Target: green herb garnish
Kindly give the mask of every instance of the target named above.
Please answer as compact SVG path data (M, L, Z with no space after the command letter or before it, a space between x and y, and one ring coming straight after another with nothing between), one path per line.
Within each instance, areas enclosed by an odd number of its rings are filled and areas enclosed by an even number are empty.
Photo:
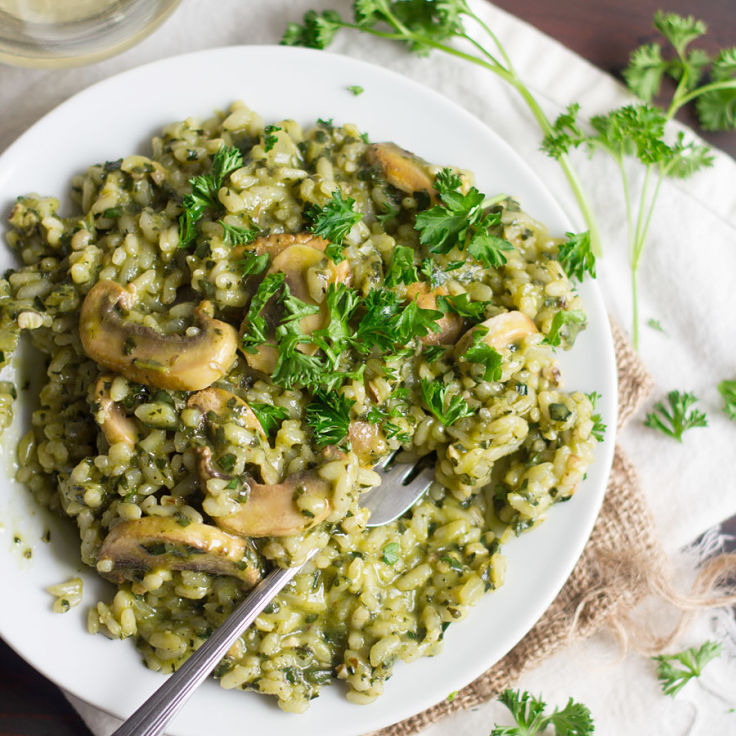
M315 393L314 399L306 408L306 422L312 430L316 446L320 447L330 445L340 446L347 437L349 430L351 409L356 402L342 394L333 392L325 393L320 391Z
M271 151L278 140L278 138L275 133L282 130L281 126L271 125L267 125L264 129L264 134L263 139L265 152Z
M315 205L308 209L306 215L311 222L310 230L316 235L324 238L330 242L325 251L328 256L336 263L341 262L345 257L340 247L353 226L362 219L362 213L354 211L355 200L350 197L344 197L339 190L332 192L331 200L322 207Z
M472 343L462 356L467 362L482 364L485 368L483 376L483 381L499 381L502 375L502 356L497 350L484 342L484 338L488 331L488 327L478 326L472 332Z
M396 245L393 251L391 263L384 280L385 286L390 287L396 286L401 283L408 285L418 281L417 269L414 263L414 250L406 246Z
M558 259L567 275L572 279L582 282L585 272L589 273L592 278L596 277L595 263L596 259L591 246L590 233L586 231L578 234L567 232L564 236L568 239L559 246Z
M289 412L282 407L263 403L250 403L249 405L262 427L266 435L270 437L280 428L281 422L289 417Z
M445 426L450 426L460 419L473 414L467 403L460 395L456 394L448 399L448 387L440 382L421 378L420 387L421 395L429 411Z
M688 410L698 399L691 393L674 390L667 393L668 409L662 401L655 403L653 412L647 414L644 422L645 426L655 429L682 443L682 434L688 429L707 426L707 418L704 413L696 409Z
M217 195L224 181L225 177L237 169L243 166L243 157L239 150L234 147L223 146L214 154L210 173L195 177L189 181L193 191L183 199L183 211L179 219L179 247L187 247L195 240L197 232L196 225L207 210L218 209L220 205Z
M465 251L487 267L498 267L507 261L503 251L513 250L513 246L504 239L490 232L490 228L500 225L500 213L484 210L485 195L472 186L465 195L459 192L462 183L459 177L449 169L443 169L435 176L435 187L442 202L425 211L417 213L415 226L420 234L420 242L429 247L430 252L443 254L448 253L454 248Z
M548 333L545 338L545 342L556 347L560 346L563 332L568 344L572 345L578 332L586 322L586 315L582 310L558 311L553 319Z
M400 545L396 542L390 542L383 547L382 554L382 559L385 564L392 566L399 560Z
M736 380L722 380L717 387L724 401L724 411L731 420L736 420Z
M674 697L691 679L700 677L703 669L708 663L721 655L722 648L719 643L708 640L698 648L693 647L672 655L659 655L651 658L657 663L657 677L660 683L663 693Z
M545 715L546 703L527 692L508 689L499 695L499 701L509 709L516 723L516 726L495 726L490 736L535 736L543 734L548 727L553 727L556 736L591 736L594 732L594 724L590 710L583 704L574 702L571 697L564 709L555 709L552 714Z

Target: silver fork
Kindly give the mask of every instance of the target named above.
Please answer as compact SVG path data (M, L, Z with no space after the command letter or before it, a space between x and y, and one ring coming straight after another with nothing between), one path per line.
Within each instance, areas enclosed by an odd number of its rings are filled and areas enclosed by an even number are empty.
M237 638L247 629L270 602L302 569L318 550L309 553L301 565L288 568L276 568L262 580L199 649L174 673L114 732L111 736L158 736L195 690L217 665ZM411 507L425 492L434 478L434 468L425 467L415 474L415 464L399 463L391 464L391 456L374 467L383 476L381 484L362 495L360 504L371 511L368 527L380 526L395 520Z

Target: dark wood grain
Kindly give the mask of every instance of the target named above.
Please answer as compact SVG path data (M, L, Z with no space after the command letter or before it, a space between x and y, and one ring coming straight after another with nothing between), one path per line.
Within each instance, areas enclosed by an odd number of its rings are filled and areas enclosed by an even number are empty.
M498 0L495 4L533 25L562 43L602 69L620 78L620 72L627 64L630 53L640 45L662 40L652 23L653 15L660 9L696 17L706 22L709 32L693 44L714 55L721 49L736 45L736 2L732 0L705 0L695 3L690 0L598 0L560 0L554 3L547 0ZM713 145L736 157L736 131L707 133L699 130L702 136ZM697 121L690 106L678 115L678 119L697 130Z
M695 13L710 25L710 33L700 45L711 53L720 48L736 44L736 10L733 0L700 0L697 5L690 0L611 0L556 0L499 0L497 4L544 31L604 70L617 75L625 64L632 49L641 44L654 40L657 34L650 25L655 11L661 7L684 14ZM56 687L39 675L0 640L0 736L86 736L90 733ZM706 137L714 144L736 156L736 133L726 134L711 134ZM727 529L736 535L736 520L730 520ZM685 115L684 121L692 125L694 119Z
M0 639L0 736L89 736L90 732L62 694L59 689L40 675L4 643Z

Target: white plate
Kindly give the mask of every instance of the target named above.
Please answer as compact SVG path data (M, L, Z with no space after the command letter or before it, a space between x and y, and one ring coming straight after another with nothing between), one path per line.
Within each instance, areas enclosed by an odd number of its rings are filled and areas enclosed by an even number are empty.
M63 197L69 190L71 175L96 162L115 159L135 151L148 153L148 140L165 124L192 115L205 117L240 98L271 123L289 117L308 125L319 117L355 123L375 141L392 140L433 162L472 169L480 189L490 195L501 191L518 197L525 209L560 235L570 228L554 199L527 165L485 125L439 95L389 71L353 59L310 50L263 46L224 48L170 58L113 77L78 94L39 121L0 157L0 211L6 213L16 195L34 191ZM589 329L579 337L572 353L561 356L566 387L602 393L600 408L609 428L605 442L597 446L595 463L572 502L553 508L545 525L508 545L508 580L500 591L487 595L464 621L448 629L440 656L397 666L384 695L371 705L356 706L346 702L340 684L326 688L307 713L298 716L281 713L272 699L255 694L226 691L207 681L169 728L172 736L232 734L233 724L247 724L249 733L283 734L296 728L302 736L347 736L377 729L424 709L462 687L500 658L525 634L551 602L572 569L590 533L603 496L613 454L616 405L616 372L608 321L597 286L586 281L581 290L589 317ZM3 480L0 490L0 576L3 581L0 634L16 651L48 678L86 701L121 717L131 713L163 680L144 667L132 641L118 642L85 633L86 609L101 596L109 597L109 587L79 563L77 533L33 506L25 490ZM85 580L83 604L64 615L53 614L45 588L80 572ZM8 478L12 476L13 438L5 436L4 447ZM360 84L366 91L356 98L346 88ZM52 528L51 544L39 541L46 527ZM2 252L2 268L12 264L10 254ZM34 548L31 561L21 555L27 546Z

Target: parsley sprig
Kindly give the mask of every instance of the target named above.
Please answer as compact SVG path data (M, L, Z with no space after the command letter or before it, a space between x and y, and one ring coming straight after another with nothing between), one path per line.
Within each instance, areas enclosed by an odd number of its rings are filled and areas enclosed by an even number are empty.
M427 379L421 379L420 386L420 393L429 411L445 426L450 426L460 419L473 414L466 401L460 395L456 394L448 398L449 387L437 381L431 381Z
M312 430L315 443L319 448L329 445L340 446L348 436L351 410L356 401L340 393L317 391L315 395L313 401L307 405L305 412L305 421Z
M454 248L465 252L488 267L497 267L507 262L504 252L512 250L513 246L503 238L491 232L492 228L501 224L501 214L484 207L486 196L473 186L464 195L460 191L462 183L460 177L449 169L443 169L435 176L435 184L441 203L417 214L415 228L420 232L420 243L428 246L431 253L447 254Z
M689 48L693 41L706 33L706 25L698 19L660 11L654 17L654 25L669 43L674 54L665 59L660 43L649 44L634 50L624 74L628 86L643 100L591 118L589 130L579 120L580 105L573 104L556 120L552 132L544 136L543 149L555 159L580 145L609 154L616 163L621 177L625 201L631 276L632 308L632 339L637 348L639 340L638 289L637 281L638 269L662 183L665 178L685 178L712 165L713 158L709 148L694 141L686 141L682 132L672 139L666 137L665 126L683 106L695 100L702 126L710 130L736 129L736 48L725 49L713 60L700 48ZM664 76L672 77L678 83L666 109L653 104L653 99L659 94ZM631 171L624 163L628 156L634 156L644 168L643 182L637 200ZM701 84L704 73L710 65L710 82Z
M289 412L282 407L269 404L251 402L249 405L262 427L267 436L271 437L280 427L282 422L289 417Z
M507 689L500 694L499 699L510 711L517 725L511 726L495 726L490 736L534 736L544 733L549 726L553 727L556 736L591 736L594 732L594 724L590 710L584 705L570 698L564 708L555 710L549 715L545 714L546 704L542 699L536 697L525 691Z
M179 219L179 248L187 247L195 240L197 233L196 225L208 210L218 209L220 204L217 198L218 192L227 176L237 169L243 166L243 157L239 150L234 147L223 146L213 155L211 171L189 180L192 190L183 200L183 211ZM227 231L224 224L223 229Z
M503 46L493 31L471 9L465 0L368 0L354 0L352 20L345 20L338 11L328 10L321 13L311 10L306 13L301 24L290 23L282 37L282 44L323 49L330 45L340 29L350 29L383 38L406 43L411 51L423 55L436 50L477 65L497 75L516 90L538 123L544 136L552 131L552 124L532 93L519 76ZM592 251L597 255L601 255L600 238L596 220L576 173L566 155L562 153L559 158L560 165L577 200L590 233ZM469 34L464 24L467 20L479 30L486 45Z
M709 663L721 655L722 649L721 644L707 639L699 648L693 647L672 655L659 655L651 658L657 663L657 677L660 683L663 693L674 697L689 681L700 676L704 667Z
M655 403L653 412L648 413L644 421L645 426L655 429L682 443L682 434L688 429L707 426L707 416L699 410L689 408L699 400L691 393L674 390L667 393L668 408L663 401Z
M324 238L330 242L324 251L333 262L338 263L345 259L342 247L343 242L353 226L362 219L363 214L354 210L355 200L348 196L344 196L340 190L332 191L331 199L323 206L313 205L306 213L307 217L311 222L310 230L316 235Z

